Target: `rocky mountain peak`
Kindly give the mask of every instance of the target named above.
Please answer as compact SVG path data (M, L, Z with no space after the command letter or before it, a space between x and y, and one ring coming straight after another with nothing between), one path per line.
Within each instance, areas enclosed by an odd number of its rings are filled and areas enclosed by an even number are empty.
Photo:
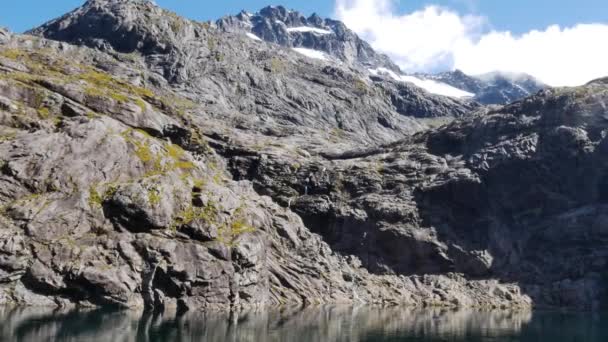
M136 10L141 11L147 9L151 9L155 8L159 10L160 9L153 0L88 0L78 9L76 11L80 10L81 11L93 10L93 9L97 10L114 12L118 13L127 9L132 10L130 11Z
M259 14L269 19L285 21L285 20L295 18L297 19L302 17L299 12L292 11L282 6L269 6L262 8L259 12Z
M146 54L168 53L175 50L186 41L200 35L201 28L169 11L160 8L153 1L143 0L91 0L75 10L57 19L47 23L27 33L53 39L91 47L102 50L114 50L119 52L130 53L136 51Z
M84 6L88 6L98 4L96 5L106 4L104 5L113 4L127 4L148 3L155 4L155 2L151 0L87 0L84 5Z
M320 17L317 13L306 17L297 11L289 10L282 6L268 6L253 14L242 12L234 16L227 16L217 21L218 27L227 32L242 32L252 34L267 42L274 43L290 48L311 50L318 56L324 55L328 58L333 58L342 63L363 69L372 68L384 68L400 73L400 68L386 56L377 52L365 41L339 21Z

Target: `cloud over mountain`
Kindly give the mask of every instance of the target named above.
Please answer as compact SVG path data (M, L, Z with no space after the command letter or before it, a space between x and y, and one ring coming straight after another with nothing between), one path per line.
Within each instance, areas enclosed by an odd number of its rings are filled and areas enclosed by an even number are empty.
M521 72L528 73L553 86L579 85L596 78L608 75L608 46L602 43L608 35L608 24L581 24L563 28L556 25L518 35L505 31L490 30L487 19L481 16L463 15L447 8L432 5L411 13L399 13L393 0L335 0L335 15L372 44L376 49L388 54L407 72L429 72L454 69L460 69L469 74L481 74L494 71Z

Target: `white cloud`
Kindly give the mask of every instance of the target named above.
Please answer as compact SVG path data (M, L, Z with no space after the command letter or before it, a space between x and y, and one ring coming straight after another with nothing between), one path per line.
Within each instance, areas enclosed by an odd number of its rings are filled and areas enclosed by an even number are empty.
M579 85L599 77L608 76L608 46L604 43L608 33L608 24L581 24L567 28L552 26L542 30L535 30L518 36L506 31L487 30L486 18L470 15L461 15L449 9L431 5L413 13L399 14L392 0L336 0L335 15L380 51L388 54L404 70L410 72L423 71L430 72L449 69L460 69L469 74L480 74L495 71L520 72L528 73L553 86Z

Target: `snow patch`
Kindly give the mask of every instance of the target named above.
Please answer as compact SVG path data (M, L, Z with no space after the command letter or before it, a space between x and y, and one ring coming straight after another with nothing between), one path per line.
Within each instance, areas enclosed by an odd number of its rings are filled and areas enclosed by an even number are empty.
M522 93L527 95L531 95L531 93L527 90L518 84L514 84L516 83L513 84L515 88L519 89Z
M252 33L248 32L246 33L247 37L248 37L254 40L258 41L262 41L262 39L261 39L256 35Z
M423 79L413 76L400 75L391 70L384 68L379 68L377 69L369 69L369 72L373 75L385 74L397 81L411 83L425 90L430 93L445 96L459 98L474 97L475 94L459 89L444 83L429 79Z
M328 61L329 59L325 53L321 51L311 49L303 48L293 48L291 49L295 51L310 58L322 60Z
M475 94L456 88L447 84L435 81L434 80L422 79L412 76L401 76L402 81L403 81L412 83L419 87L424 89L431 93L446 96L460 98L470 97L474 97Z
M318 28L314 27L304 26L300 26L302 27L293 27L287 28L288 33L289 32L311 32L317 34L324 35L333 33L333 31Z

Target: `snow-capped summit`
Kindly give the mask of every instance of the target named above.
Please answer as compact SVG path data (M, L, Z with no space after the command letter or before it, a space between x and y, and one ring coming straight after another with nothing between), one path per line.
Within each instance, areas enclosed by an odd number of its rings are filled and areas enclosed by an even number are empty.
M466 74L459 70L432 75L424 74L416 74L419 78L429 79L441 82L463 90L475 94L474 99L483 104L506 104L536 93L541 90L549 87L531 76L523 73L494 72L481 75L471 76Z
M291 11L281 6L271 6L261 9L258 13L252 14L242 12L234 16L227 16L217 21L217 26L226 31L239 31L252 34L267 42L274 43L293 49L312 58L329 57L346 64L364 70L371 68L383 68L396 72L400 72L399 67L386 56L377 52L366 42L360 38L340 21L322 18L316 14L306 17L296 11Z

